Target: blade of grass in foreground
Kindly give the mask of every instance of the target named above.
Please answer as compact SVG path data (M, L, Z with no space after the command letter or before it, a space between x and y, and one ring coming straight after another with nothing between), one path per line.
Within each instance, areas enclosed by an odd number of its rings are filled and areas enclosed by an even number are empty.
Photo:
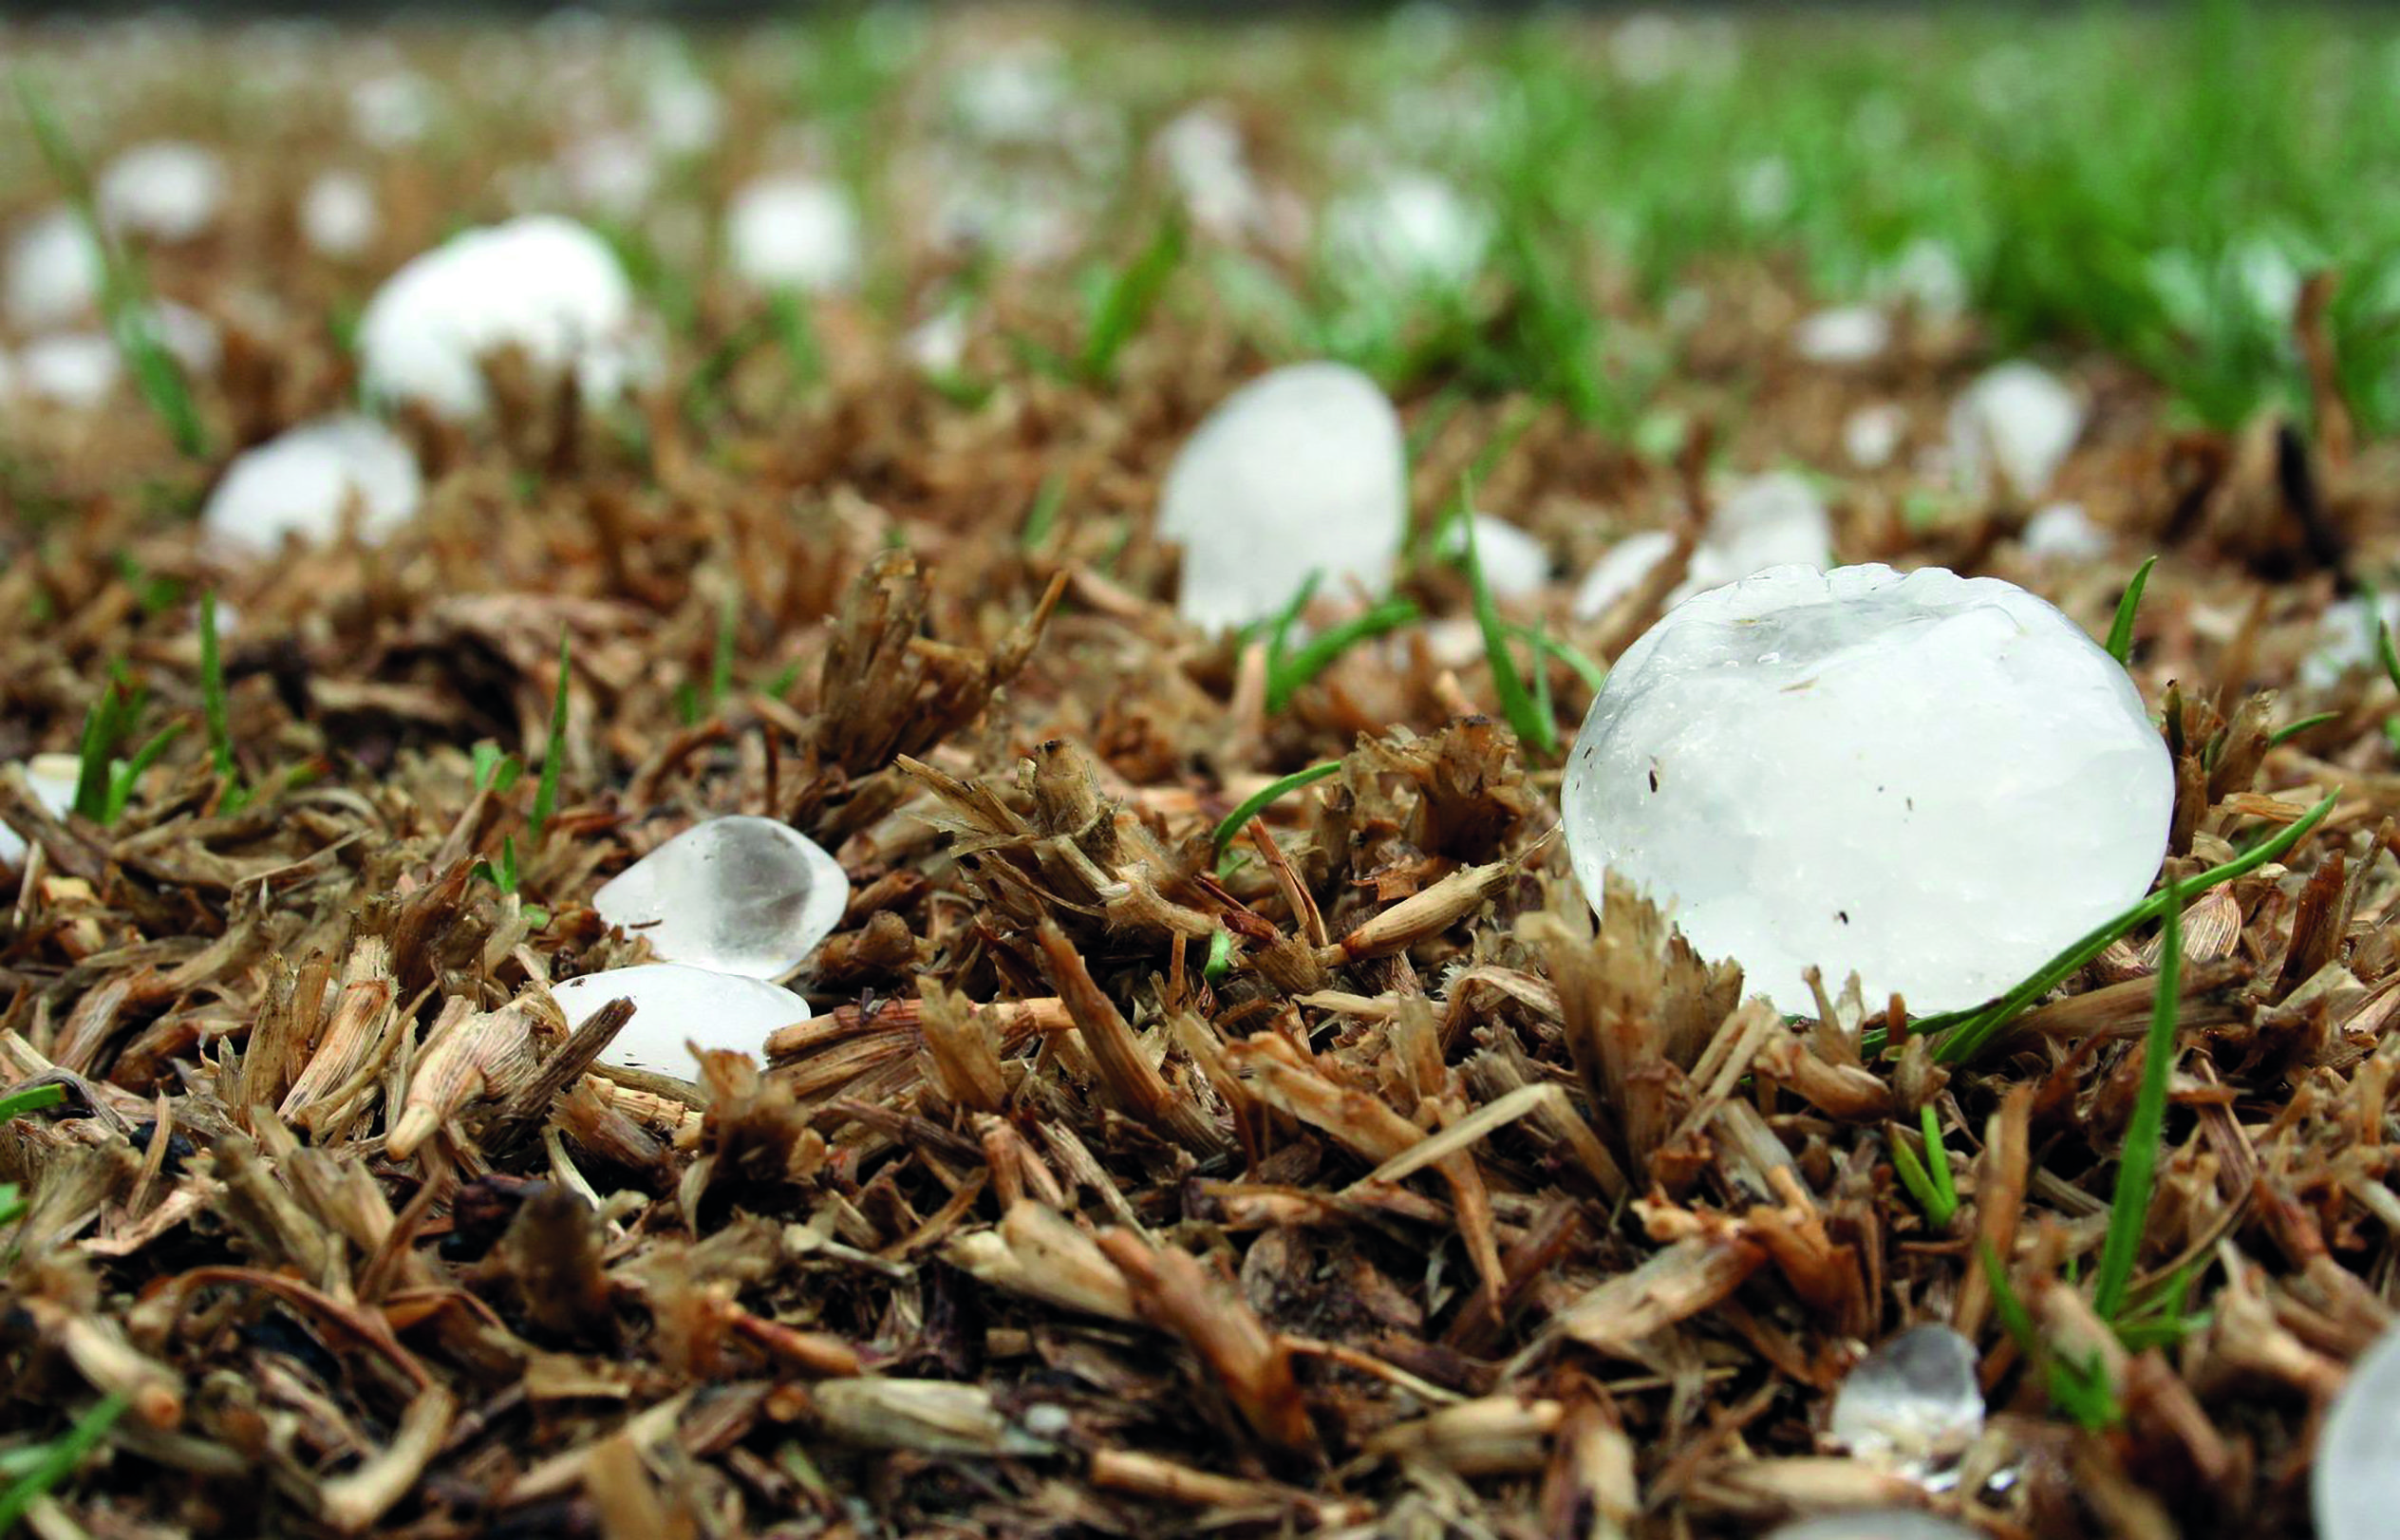
M1285 656L1275 656L1272 648L1266 705L1270 713L1281 711L1300 688L1322 674L1353 645L1398 629L1419 618L1416 605L1402 596L1386 597L1364 612L1314 636Z
M2128 583L2121 598L2106 646L2108 652L2122 667L2128 663L2131 648L2133 627L2148 578L2158 559L2154 554L2143 562Z
M33 1504L72 1473L76 1465L100 1441L129 1406L129 1399L123 1392L112 1392L86 1411L64 1436L39 1448L39 1456L21 1477L0 1493L0 1535L9 1532Z
M1559 746L1555 718L1544 713L1519 673L1508 647L1508 635L1480 564L1470 497L1462 497L1462 515L1466 532L1465 548L1476 618L1481 629L1496 693L1504 714L1522 743L1547 759L1556 757ZM1537 648L1536 667L1543 667Z
M2181 885L2171 884L2165 890L2158 980L2140 1087L2127 1126L2107 1233L2095 1286L2094 1307L2102 1319L2112 1323L2122 1313L2147 1217L2174 1054L2181 966Z
M1340 771L1341 761L1323 762L1280 778L1244 800L1218 825L1213 837L1213 847L1221 853L1236 838L1252 818L1282 797Z

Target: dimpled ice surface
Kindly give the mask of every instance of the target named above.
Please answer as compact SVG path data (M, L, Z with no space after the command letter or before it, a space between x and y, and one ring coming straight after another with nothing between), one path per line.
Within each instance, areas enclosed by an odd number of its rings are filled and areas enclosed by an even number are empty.
M2312 1479L2313 1509L2320 1540L2384 1540L2394 1532L2394 1507L2400 1500L2400 1329L2389 1330L2353 1365L2344 1388L2335 1399L2319 1436Z
M1952 1327L1926 1323L1900 1332L1870 1352L1848 1373L1835 1398L1828 1431L1832 1438L1855 1455L1879 1462L1919 1465L1960 1453L1981 1429L1986 1408L1978 1379L1978 1357L1973 1344Z
M572 1031L605 1005L621 997L632 1001L636 1013L600 1055L601 1063L684 1079L696 1079L699 1067L689 1045L761 1055L767 1034L807 1018L810 1009L802 997L762 981L675 964L646 964L572 978L552 989Z
M1284 610L1312 573L1321 573L1321 595L1345 597L1355 582L1377 593L1388 584L1404 534L1406 487L1401 423L1386 396L1367 376L1345 365L1318 362L1277 368L1233 392L1202 423L1172 460L1162 492L1157 534L1183 546L1178 611L1203 629L1225 629L1275 616Z
M1698 595L1675 608L1620 658L1579 731L1563 790L1564 818L1578 879L1595 900L1610 870L1659 899L1703 955L1737 958L1753 990L1792 1005L1808 1002L1803 969L1820 966L1830 986L1855 969L1872 1000L1899 990L1917 1012L1966 1007L2001 993L2079 936L2144 896L2163 856L2174 787L2167 753L2128 675L2069 618L2043 600L2003 580L1867 565L1825 572L1784 566Z
M833 857L808 837L775 820L744 815L703 821L663 844L600 889L592 903L604 921L647 938L655 956L722 973L771 979L799 965L838 924L849 900L849 880Z

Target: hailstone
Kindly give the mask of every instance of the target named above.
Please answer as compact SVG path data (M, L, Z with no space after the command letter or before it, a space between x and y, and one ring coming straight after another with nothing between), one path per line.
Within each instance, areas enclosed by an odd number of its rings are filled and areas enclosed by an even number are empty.
M1845 421L1842 431L1845 453L1860 469L1876 470L1890 462L1905 437L1908 423L1906 410L1892 403L1877 403L1856 408Z
M1386 284L1453 290L1466 284L1479 271L1491 239L1491 216L1440 177L1407 171L1336 200L1325 213L1325 234L1329 254L1355 277L1362 276Z
M300 230L310 248L323 255L345 257L360 254L372 242L381 221L373 189L366 178L354 172L330 171L314 178L305 193L299 210Z
M1995 472L2005 489L2021 500L2041 497L2081 433L2084 411L2072 390L2050 372L2029 363L2013 362L1995 366L1977 379L1953 405L1948 426L1951 449L1961 484L1978 495L1990 491Z
M838 926L851 894L847 876L834 857L807 836L774 819L739 815L704 820L664 843L597 891L592 903L604 921L647 938L657 957L721 972L759 978L775 978L798 966Z
M1817 311L1804 318L1793 329L1793 347L1798 356L1807 362L1830 366L1857 365L1872 361L1885 352L1890 341L1890 323L1882 310L1863 304Z
M30 329L58 325L79 317L96 304L103 283L103 259L81 215L63 205L42 212L16 233L9 249L6 294L9 318L19 327Z
M1404 447L1399 418L1381 389L1359 369L1319 361L1278 368L1242 386L1219 404L1180 450L1164 479L1157 533L1184 546L1178 610L1187 621L1209 630L1235 628L1278 615L1315 573L1325 595L1341 594L1357 584L1378 593L1389 582L1407 521Z
M1833 1439L1860 1457L1922 1474L1935 1462L1960 1454L1981 1430L1986 1409L1978 1380L1979 1356L1972 1343L1948 1325L1929 1323L1906 1328L1879 1345L1850 1370L1835 1398L1828 1431Z
M2037 559L2064 563L2094 561L2109 554L2112 544L2107 532L2094 522L2080 504L2072 501L2048 504L2029 518L2020 540L2025 554Z
M161 141L136 146L118 156L100 176L95 191L98 207L108 227L169 241L187 240L204 233L215 221L227 194L228 177L221 159L213 151L192 142Z
M1979 1532L1930 1512L1908 1509L1875 1509L1834 1512L1795 1521L1771 1531L1764 1540L1979 1540Z
M380 543L415 515L422 498L422 478L413 453L404 441L373 419L345 414L300 425L236 457L214 489L202 511L202 528L215 542L251 554L272 553L288 534L308 541L328 542L340 533L345 513L356 502L359 537L367 544Z
M2078 937L2143 897L2164 856L2175 785L2168 754L2127 672L2060 610L2012 584L1928 568L1906 575L1873 564L1824 572L1784 566L1699 595L1673 609L1618 660L1580 730L1563 786L1563 813L1577 877L1596 901L1610 872L1659 898L1702 954L1737 958L1755 989L1786 1004L1805 1004L1804 969L1817 966L1831 982L1856 970L1872 1000L1897 990L1921 1013L1972 1006L2004 991Z
M759 1055L769 1033L805 1019L810 1012L804 999L765 981L671 963L633 966L569 979L552 989L572 1031L605 1005L621 997L632 1001L636 1013L599 1057L601 1063L687 1080L697 1079L699 1064L688 1044Z
M23 764L29 787L37 802L55 817L65 818L72 806L80 776L81 759L73 754L35 754ZM28 848L23 838L6 823L0 823L0 871L12 871L23 865Z
M1736 484L1717 506L1692 554L1683 579L1666 597L1670 606L1700 592L1779 565L1824 567L1831 562L1831 525L1825 505L1807 479L1789 472L1772 472ZM1598 618L1637 587L1671 550L1674 539L1661 532L1646 532L1622 540L1592 567L1578 591L1573 610L1581 619Z
M858 216L849 195L837 184L809 175L776 175L753 180L735 194L726 216L726 243L733 268L741 277L761 288L795 288L811 291L837 290L855 282L861 264L861 240Z
M2320 1540L2379 1540L2391 1532L2394 1493L2400 1492L2400 1330L2387 1331L2352 1367L2347 1382L2334 1400L2318 1436L2311 1484L2314 1516Z
M1476 557L1490 592L1496 598L1517 598L1540 592L1549 581L1550 562L1547 551L1538 539L1519 526L1487 514L1472 515ZM1463 563L1467 547L1466 526L1453 519L1444 525L1436 545L1441 554Z
M365 389L380 401L415 402L452 418L475 417L488 405L479 359L513 345L542 369L572 368L587 400L609 401L648 372L653 361L631 285L608 244L584 226L555 216L530 216L468 231L405 263L373 296L361 318L358 334Z

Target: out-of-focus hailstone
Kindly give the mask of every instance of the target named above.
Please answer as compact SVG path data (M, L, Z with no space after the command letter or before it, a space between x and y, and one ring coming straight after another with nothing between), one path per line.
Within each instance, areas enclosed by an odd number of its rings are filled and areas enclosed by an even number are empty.
M2175 781L2166 748L2128 674L2073 622L2040 598L2000 580L1867 565L1825 572L1782 567L1699 595L1673 610L1619 659L1580 730L1563 786L1563 811L1577 877L1596 902L1609 872L1666 904L1699 952L1741 961L1752 987L1787 1003L1804 1001L1803 970L1816 965L1831 983L1855 970L1872 1000L1899 990L1919 1012L1972 1006L1994 996L2147 892L2165 852Z
M1948 427L1951 449L1961 484L1978 495L1990 491L1995 470L2008 492L2024 500L2041 497L2082 431L2084 411L2071 387L2040 366L2018 361L1998 365L1978 377L1952 406Z
M838 924L849 901L850 884L838 863L813 840L775 819L741 816L706 819L664 843L597 891L592 905L605 921L648 940L655 955L722 973L774 978L798 966Z
M72 806L81 766L80 758L73 754L53 753L33 755L23 764L29 786L37 801L55 817L65 818ZM13 871L22 865L28 850L24 840L8 825L0 822L0 871Z
M2379 595L2372 604L2363 594L2347 597L2330 604L2319 617L2316 645L2301 662L2297 673L2300 685L2320 690L2337 684L2348 671L2378 664L2377 628L2379 624L2400 635L2400 593Z
M1830 366L1855 365L1869 362L1884 353L1890 342L1890 322L1882 310L1874 307L1860 305L1820 310L1806 317L1794 328L1793 347L1798 356L1807 362Z
M120 378L121 366L116 343L103 332L66 332L41 337L27 345L17 355L14 385L18 393L71 408L90 408L105 401Z
M103 171L94 189L98 207L108 227L168 241L187 240L203 233L215 222L225 197L229 177L216 153L191 142L162 141L139 145L121 154Z
M634 1003L635 1014L599 1057L602 1063L688 1080L698 1079L698 1063L687 1044L760 1055L765 1038L774 1031L807 1018L810 1009L800 996L759 979L670 963L653 963L579 976L553 986L553 993L572 1031L610 1001L625 997Z
M421 473L409 446L381 423L363 416L342 415L297 426L236 457L210 495L202 514L202 527L212 540L253 554L273 553L288 534L309 542L328 542L340 534L347 512L356 503L359 539L367 544L379 544L416 514L422 496Z
M9 319L21 328L41 328L73 320L91 308L99 295L103 274L100 255L80 215L62 205L43 211L18 231L10 245L6 303Z
M1797 1520L1772 1531L1764 1540L1980 1540L1980 1532L1924 1511L1909 1509L1876 1509L1836 1512Z
M573 204L622 218L636 215L650 198L659 179L658 153L650 141L638 134L622 131L602 131L581 138L560 151L555 167Z
M714 147L722 131L722 108L716 87L687 66L662 68L649 79L644 90L645 112L652 142L670 155L690 155Z
M1234 628L1280 614L1314 573L1323 597L1341 596L1355 584L1378 593L1388 585L1403 535L1406 514L1404 450L1399 418L1378 385L1345 364L1317 362L1280 367L1244 385L1219 404L1179 451L1165 479L1156 532L1183 547L1178 613L1207 630Z
M813 176L786 173L754 179L735 194L726 215L726 240L733 267L745 280L763 288L795 288L813 291L842 289L854 282L861 266L861 240L858 216L848 194L839 185Z
M587 402L612 400L649 370L651 355L630 284L613 254L599 236L575 222L551 216L531 216L466 232L405 263L373 296L362 316L358 335L366 390L382 401L415 402L452 418L478 416L488 404L479 359L513 345L541 370L573 368Z
M1345 276L1362 276L1380 283L1434 288L1458 288L1472 279L1482 265L1491 235L1491 218L1444 179L1424 172L1402 172L1335 201L1324 215L1327 251L1337 262L1359 270Z
M2400 1330L2389 1330L2354 1363L2319 1433L2311 1481L2313 1510L2319 1540L2385 1540L2391 1534L2394 1493L2400 1492Z
M1741 481L1723 498L1693 553L1684 578L1665 598L1670 607L1696 593L1772 567L1793 565L1823 568L1831 562L1831 526L1824 504L1807 479L1790 472L1773 472ZM1673 538L1662 532L1646 532L1622 540L1591 568L1578 591L1574 609L1579 618L1597 619L1636 588L1673 547Z
M2061 501L2050 504L2037 511L2028 521L2020 540L2025 554L2037 559L2061 562L2095 560L2108 554L2113 547L2108 534L2091 519L2080 503Z
M1153 150L1165 168L1195 227L1220 239L1231 240L1266 226L1269 216L1266 202L1247 162L1240 128L1230 112L1217 103L1204 103L1186 109L1158 133Z
M1856 1455L1873 1462L1920 1470L1963 1452L1981 1430L1986 1410L1978 1377L1978 1358L1973 1343L1954 1329L1939 1324L1924 1324L1903 1330L1878 1346L1849 1371L1835 1398L1828 1431L1832 1438Z
M298 214L302 235L313 251L328 256L344 257L359 254L371 243L380 226L380 215L372 187L366 178L354 172L329 171L315 178L305 192Z
M1497 598L1518 598L1541 591L1548 582L1550 566L1548 552L1537 538L1515 524L1490 515L1472 514L1475 554L1490 592ZM1465 526L1454 519L1444 525L1438 543L1441 554L1464 563L1467 542Z
M1070 92L1063 56L1055 46L1039 40L1014 44L987 55L959 70L948 85L949 103L959 123L970 137L992 144L1021 144L1043 141L1051 138L1069 103Z
M1902 443L1907 428L1907 412L1896 404L1881 403L1858 407L1845 421L1843 431L1844 450L1855 465L1866 470L1879 469L1890 462Z
M403 67L377 74L358 83L350 91L349 111L352 133L361 141L377 148L393 150L421 141L431 127L434 112L433 90L423 77Z
M1919 236L1903 249L1893 260L1878 273L1872 287L1884 297L1908 304L1922 317L1944 320L1964 311L1970 297L1968 276L1954 248L1937 236Z

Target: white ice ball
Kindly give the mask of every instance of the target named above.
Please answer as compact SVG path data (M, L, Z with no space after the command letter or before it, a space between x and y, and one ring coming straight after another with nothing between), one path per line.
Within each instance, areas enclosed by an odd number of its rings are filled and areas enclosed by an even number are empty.
M1736 482L1718 504L1690 558L1685 576L1665 597L1670 607L1700 592L1775 567L1792 565L1823 568L1831 562L1831 521L1823 502L1808 480L1791 472L1772 472ZM1662 532L1648 532L1623 539L1594 566L1579 588L1574 608L1579 618L1597 619L1640 584L1673 547L1673 538Z
M2022 500L2041 497L2082 432L2084 410L2073 390L2047 370L2020 360L1997 366L1978 377L1954 404L1949 420L1950 446L1962 486L1978 495L1991 491L1995 474L2008 492Z
M9 318L19 328L35 329L64 324L82 316L96 304L103 285L102 258L80 214L63 205L43 211L16 232L9 247L6 302Z
M422 478L415 457L406 442L373 419L345 414L298 426L236 457L209 497L202 514L202 527L212 540L246 554L262 554L276 551L288 535L309 542L328 542L340 533L346 514L355 505L360 540L378 545L415 515L422 498Z
M1491 217L1444 179L1423 172L1403 172L1337 199L1326 211L1325 233L1328 254L1344 278L1435 289L1455 289L1466 285L1481 268L1491 239Z
M299 211L300 230L310 248L323 255L341 257L354 256L368 248L380 228L380 214L372 186L366 178L354 172L330 171L314 178L304 195Z
M787 174L760 178L746 184L733 197L726 215L726 243L733 268L744 279L762 288L793 288L815 291L843 289L855 282L861 266L861 232L856 209L847 192L834 182L808 175Z
M1472 515L1475 554L1490 592L1497 599L1518 598L1540 592L1549 581L1551 558L1540 540L1517 525L1492 516L1479 513ZM1444 525L1438 543L1439 553L1463 564L1467 547L1466 527L1454 519Z
M97 205L108 227L168 241L188 240L205 232L216 222L227 194L229 178L221 159L213 150L184 141L162 141L139 145L121 154L103 170L95 186Z

